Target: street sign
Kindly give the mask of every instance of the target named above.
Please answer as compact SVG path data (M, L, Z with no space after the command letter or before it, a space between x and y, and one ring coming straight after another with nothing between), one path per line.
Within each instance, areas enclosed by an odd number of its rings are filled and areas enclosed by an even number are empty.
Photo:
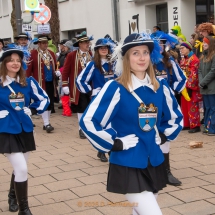
M26 32L32 32L32 26L28 24L22 24L22 32L28 31Z
M50 25L48 24L43 24L45 25L40 24L38 25L37 26L37 30L38 34L50 34L51 32Z
M50 10L46 5L40 4L39 9L40 7L40 12L38 13L34 13L34 20L39 23L40 23L40 24L49 22L49 21L51 18L51 12Z
M40 4L38 0L25 0L25 5L24 3L25 11L30 11L39 12L40 10L39 5L40 7Z

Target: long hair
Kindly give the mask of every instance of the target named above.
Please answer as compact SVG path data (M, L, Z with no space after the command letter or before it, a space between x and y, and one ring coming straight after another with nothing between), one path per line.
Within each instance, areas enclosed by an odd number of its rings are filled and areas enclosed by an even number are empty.
M215 54L215 40L214 38L210 36L206 36L206 37L209 41L209 46L207 56L205 56L202 54L200 58L201 61L203 58L203 62L207 62L211 61Z
M6 75L7 77L8 71L6 65L7 63L11 61L11 56L6 56L8 57L5 57L1 64L0 69L0 77L2 78L0 83L3 87L3 83L6 79ZM19 71L16 74L16 79L19 75L19 84L22 86L27 86L26 78L24 69L21 67L23 66L21 66ZM20 58L20 62L22 62L21 58L19 57Z
M98 70L99 68L100 73L104 74L102 73L104 73L102 68L101 57L99 53L99 51L100 50L96 49L94 54L93 61L95 62L95 66ZM108 54L110 54L110 50L108 47ZM109 62L109 71L111 68L111 66Z
M129 86L132 86L131 75L130 59L129 58L130 54L130 50L128 50L125 54L123 58L123 71L120 77L116 80L121 84L129 91ZM151 80L151 84L152 84L154 88L154 92L155 90L156 92L159 87L159 83L156 78L155 75L155 73L151 62L150 60L149 66L146 71L146 72L149 76Z

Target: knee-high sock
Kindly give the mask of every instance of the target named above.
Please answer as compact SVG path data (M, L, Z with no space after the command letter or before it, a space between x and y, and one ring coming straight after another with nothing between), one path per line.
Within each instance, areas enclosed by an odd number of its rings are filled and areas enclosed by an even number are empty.
M50 125L49 118L50 120L49 111L44 111L46 112L42 113L43 123L44 121L44 126L48 125L49 123Z
M83 113L77 113L78 118L78 122L80 122L81 116L82 118ZM79 125L79 131L81 129Z
M28 176L27 160L28 160L29 153L26 153L24 154L20 152L21 153L17 153L5 154L6 156L9 160L13 167L15 178L14 182L22 182L27 180Z
M160 148L162 152L166 154L167 153L169 153L170 149L170 142L168 141L164 143L165 144L160 145Z
M125 195L127 199L130 203L135 203L137 206L133 208L133 212L134 211L136 212L132 214L145 215L162 215L162 213L159 207L155 197L153 193L151 192L145 191L141 193L129 194L127 194Z

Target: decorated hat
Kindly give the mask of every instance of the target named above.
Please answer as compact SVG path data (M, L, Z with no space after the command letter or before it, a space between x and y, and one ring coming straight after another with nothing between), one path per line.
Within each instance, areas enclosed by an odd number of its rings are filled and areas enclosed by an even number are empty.
M182 43L179 45L185 47L191 51L192 49L192 45L188 42L186 41Z
M17 40L19 39L22 38L30 39L29 34L28 34L24 32L22 33L21 33L17 36L13 38Z
M4 47L4 43L3 39L0 39L0 43L2 43L4 49L5 45Z
M48 41L52 39L50 38L46 35L39 35L37 39L33 44L38 44L39 42Z
M68 41L70 40L67 39L62 39L59 44L62 45L63 45Z
M0 63L1 62L7 57L13 54L14 53L18 54L22 60L24 56L24 54L20 49L12 48L8 48L6 49L5 49L0 59Z
M72 49L73 45L72 41L69 40L67 41L62 45L70 49Z
M72 45L75 47L79 47L79 42L89 41L93 40L93 38L91 35L90 37L88 36L87 35L86 31L83 31L81 34L76 36L77 41Z
M107 38L101 38L97 40L95 46L94 45L94 50L96 50L100 47L104 46L108 46L109 50L110 48L111 53L116 45L113 41L114 40L111 40Z

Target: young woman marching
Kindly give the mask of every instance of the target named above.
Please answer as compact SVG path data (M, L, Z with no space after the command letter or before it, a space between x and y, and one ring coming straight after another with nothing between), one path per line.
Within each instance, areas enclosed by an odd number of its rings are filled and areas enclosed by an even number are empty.
M109 62L109 57L111 53L111 48L112 50L115 45L113 42L108 39L104 38L100 38L102 39L98 39L95 45L94 49L95 53L93 59L93 61L89 62L85 69L79 75L76 80L76 85L80 92L83 93L90 93L92 90L92 99L98 94L104 85L107 81L115 78L116 77L113 72L112 70L112 66ZM99 152L98 151L97 157L99 157L102 162L107 162L108 160L105 155L105 153Z
M206 134L210 136L215 136L215 39L209 36L205 36L203 40L203 50L204 48L203 54L200 59L200 66L198 71L199 79L200 92L203 96L203 100L205 108L205 112L204 123L205 131L204 129L203 134Z
M164 79L160 80L156 79L151 61L160 56L160 49L158 44L152 40L149 35L135 33L130 35L125 39L121 49L123 60L122 74L116 81L112 80L107 82L85 112L81 120L80 125L88 139L95 148L103 153L111 151L109 169L107 183L107 190L110 192L124 194L130 203L136 203L133 210L133 214L158 215L162 214L154 195L165 186L167 182L166 169L164 162L164 157L159 145L166 141L175 139L182 129L183 119L180 109L173 94L167 83ZM120 66L121 57L118 56L116 70L120 71ZM111 128L105 127L111 122Z
M8 195L9 211L14 212L19 211L18 215L32 215L28 205L28 178L27 163L30 151L36 150L33 132L33 124L31 120L31 115L39 113L40 115L45 110L49 104L49 99L46 93L42 90L37 82L32 77L28 78L25 77L25 72L22 66L23 52L18 49L7 49L5 51L0 59L1 64L0 71L0 122L2 126L0 128L0 153L5 154L13 167L13 173L11 179L9 194ZM33 103L30 104L32 98Z

